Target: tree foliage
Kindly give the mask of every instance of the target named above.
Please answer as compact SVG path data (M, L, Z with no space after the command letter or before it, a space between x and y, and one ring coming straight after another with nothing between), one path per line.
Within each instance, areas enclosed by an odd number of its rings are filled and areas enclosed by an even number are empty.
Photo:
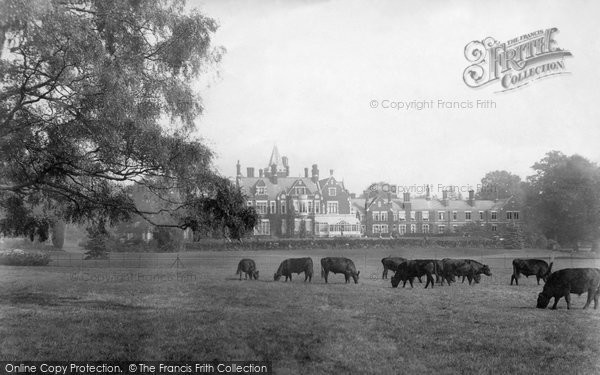
M92 0L6 0L0 4L0 59L0 203L5 219L0 224L0 229L4 234L47 237L53 215L69 221L97 222L101 217L111 224L139 215L151 221L155 211L139 209L126 191L131 184L142 185L159 198L169 203L168 208L179 219L163 225L183 227L185 215L196 193L208 189L216 179L211 167L212 152L194 135L195 121L202 111L201 99L190 86L194 79L219 61L223 49L211 47L211 37L218 27L215 21L195 11L185 12L184 1Z
M567 156L557 151L551 151L532 167L536 173L528 178L528 189L526 199L526 216L530 225L535 227L548 238L557 241L561 244L567 244L577 246L577 242L582 240L593 241L600 238L600 168L594 163L578 155Z
M495 170L487 173L481 180L481 185L477 192L477 199L489 200L498 199L504 199L512 196L518 199L522 198L523 194L521 179L519 176L504 170Z

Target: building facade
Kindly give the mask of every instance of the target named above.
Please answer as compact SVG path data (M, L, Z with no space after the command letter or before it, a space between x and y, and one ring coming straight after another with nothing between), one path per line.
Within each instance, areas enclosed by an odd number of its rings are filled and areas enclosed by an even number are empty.
M437 199L431 198L428 192L425 197L411 198L410 193L403 193L401 198L391 193L379 193L366 199L357 199L353 202L355 206L365 205L362 211L365 235L372 237L387 237L436 234L449 234L457 232L460 227L473 223L483 226L487 226L493 232L497 231L503 225L512 224L519 225L522 220L519 203L513 198L490 200L475 200L474 191L470 191L468 200L449 199L447 193L443 191L443 199Z
M350 194L342 182L337 180L333 175L333 169L327 178L320 179L317 164L312 165L312 169L304 168L304 176L294 177L290 176L290 169L287 157L279 155L279 150L275 146L266 167L258 170L257 176L253 167L248 167L244 177L239 160L236 166L236 183L246 197L248 206L254 206L259 216L259 221L253 232L257 236L286 237L315 237L360 236L360 223L351 210Z

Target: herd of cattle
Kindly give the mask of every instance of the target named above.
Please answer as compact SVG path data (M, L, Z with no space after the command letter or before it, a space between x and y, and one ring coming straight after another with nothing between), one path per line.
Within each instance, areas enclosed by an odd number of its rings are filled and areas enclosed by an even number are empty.
M538 286L541 280L545 282L543 290L538 296L537 308L546 308L553 297L555 302L552 308L556 309L559 299L564 297L567 303L567 308L570 309L570 293L582 294L588 292L585 310L594 299L594 309L597 309L600 292L600 269L594 268L570 268L552 272L552 264L538 259L514 259L510 285L517 284L521 274L527 277L536 276ZM386 279L390 270L394 272L391 283L395 289L402 280L404 288L408 280L412 288L415 277L421 282L421 277L426 276L425 289L429 286L433 288L435 283L443 285L445 281L449 285L462 276L462 283L466 278L469 283L480 283L481 275L492 276L489 266L470 259L454 259L446 258L441 260L425 259L411 260L399 257L386 257L381 260L383 267L382 279ZM360 272L356 270L354 263L351 259L340 257L327 257L321 259L321 276L327 284L329 273L344 274L346 284L352 278L357 284ZM284 275L285 281L292 280L292 274L304 273L305 281L312 281L313 271L313 262L310 257L285 259L280 265L274 275L274 280L278 281ZM239 262L236 274L240 274L240 281L244 273L246 278L257 280L260 274L253 259L243 259Z

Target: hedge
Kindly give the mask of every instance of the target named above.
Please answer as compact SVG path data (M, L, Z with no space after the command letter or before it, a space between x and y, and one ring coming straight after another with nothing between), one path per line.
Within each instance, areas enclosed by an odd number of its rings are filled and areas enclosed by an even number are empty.
M48 265L51 260L49 254L46 254L38 252L35 253L31 252L26 252L17 248L12 250L4 251L0 252L0 265L23 266L43 266Z

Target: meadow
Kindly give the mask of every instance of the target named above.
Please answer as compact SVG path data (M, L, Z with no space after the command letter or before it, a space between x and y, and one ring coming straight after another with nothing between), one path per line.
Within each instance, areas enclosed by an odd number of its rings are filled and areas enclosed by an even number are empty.
M110 261L79 261L64 257L45 267L18 267L0 266L0 360L270 360L276 374L317 373L397 374L430 373L444 374L517 373L559 373L600 374L600 310L581 310L587 296L572 295L572 310L567 310L563 299L557 311L535 309L536 298L544 285L537 285L534 277L522 278L519 286L510 286L511 262L514 257L554 257L554 269L573 267L600 267L600 260L574 258L559 252L491 249L334 249L297 251L243 251L180 253L181 267L177 268L174 254L115 255ZM381 258L390 255L417 258L471 258L490 265L493 277L483 276L480 285L456 284L428 289L417 282L414 288L391 288L390 281L381 279ZM310 256L316 266L312 283L303 283L303 275L294 276L293 282L273 282L273 274L283 258ZM332 276L328 285L320 277L320 257L343 256L353 259L360 273L359 284L345 284L343 275ZM254 258L260 271L259 281L241 280L234 273L241 258Z

